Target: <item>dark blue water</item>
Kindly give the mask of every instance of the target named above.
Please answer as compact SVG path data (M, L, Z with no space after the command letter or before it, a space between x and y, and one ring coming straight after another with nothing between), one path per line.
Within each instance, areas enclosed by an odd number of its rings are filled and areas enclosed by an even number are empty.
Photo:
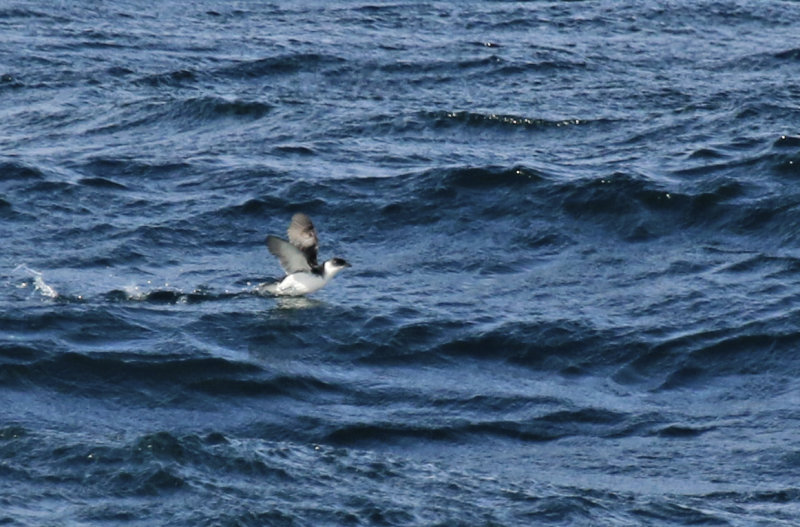
M558 525L798 525L800 503L800 5L796 2L266 2L11 2L0 6L0 525L64 525L416 525L467 526ZM342 256L354 265L306 301L256 295L256 285L282 273L262 242L267 234L282 234L294 212L309 213L320 232L322 257Z

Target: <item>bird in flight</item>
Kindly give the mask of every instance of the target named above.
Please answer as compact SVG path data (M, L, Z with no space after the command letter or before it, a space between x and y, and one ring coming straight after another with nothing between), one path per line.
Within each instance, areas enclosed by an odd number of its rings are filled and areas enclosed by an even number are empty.
M305 213L296 213L292 218L291 223L287 231L289 242L273 235L266 236L266 245L271 254L277 257L281 266L286 273L285 277L279 281L271 284L262 284L259 289L275 295L286 296L299 296L309 294L322 288L337 274L343 269L352 266L342 258L333 258L325 261L321 264L317 264L318 240L316 231L310 218Z

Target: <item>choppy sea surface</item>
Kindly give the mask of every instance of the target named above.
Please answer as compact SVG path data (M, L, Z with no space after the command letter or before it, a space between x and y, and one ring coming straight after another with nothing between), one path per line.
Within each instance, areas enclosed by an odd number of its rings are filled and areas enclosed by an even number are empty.
M787 1L385 2L210 2L34 2L9 0L0 5L0 525L68 525L284 526L799 525L800 506L800 3ZM293 213L309 213L321 237L321 257L343 256L354 265L308 299L278 299L257 294L255 286L282 274L263 242L268 233L283 235Z

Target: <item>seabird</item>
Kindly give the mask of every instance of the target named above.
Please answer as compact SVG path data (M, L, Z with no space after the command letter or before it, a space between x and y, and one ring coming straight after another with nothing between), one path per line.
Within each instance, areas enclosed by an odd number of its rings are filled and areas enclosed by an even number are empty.
M286 274L284 278L277 282L270 284L262 284L259 289L275 295L288 296L299 296L309 294L323 287L337 274L343 269L352 265L340 258L333 258L325 261L321 265L317 263L318 240L316 231L310 218L305 213L296 213L292 218L291 223L287 231L289 242L273 235L266 236L266 245L271 254L277 257Z

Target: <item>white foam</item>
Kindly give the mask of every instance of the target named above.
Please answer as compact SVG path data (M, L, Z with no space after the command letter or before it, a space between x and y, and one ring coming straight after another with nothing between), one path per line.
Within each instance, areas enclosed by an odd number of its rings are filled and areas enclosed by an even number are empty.
M133 300L138 301L143 300L147 298L147 292L141 290L139 286L131 284L132 285L127 285L122 288L126 295L129 300Z
M55 298L59 297L59 293L50 285L46 283L43 277L43 273L30 268L26 264L21 264L14 269L14 271L20 271L34 276L33 281L35 289L41 293L43 297L51 298ZM27 287L28 283L24 282L19 287Z

